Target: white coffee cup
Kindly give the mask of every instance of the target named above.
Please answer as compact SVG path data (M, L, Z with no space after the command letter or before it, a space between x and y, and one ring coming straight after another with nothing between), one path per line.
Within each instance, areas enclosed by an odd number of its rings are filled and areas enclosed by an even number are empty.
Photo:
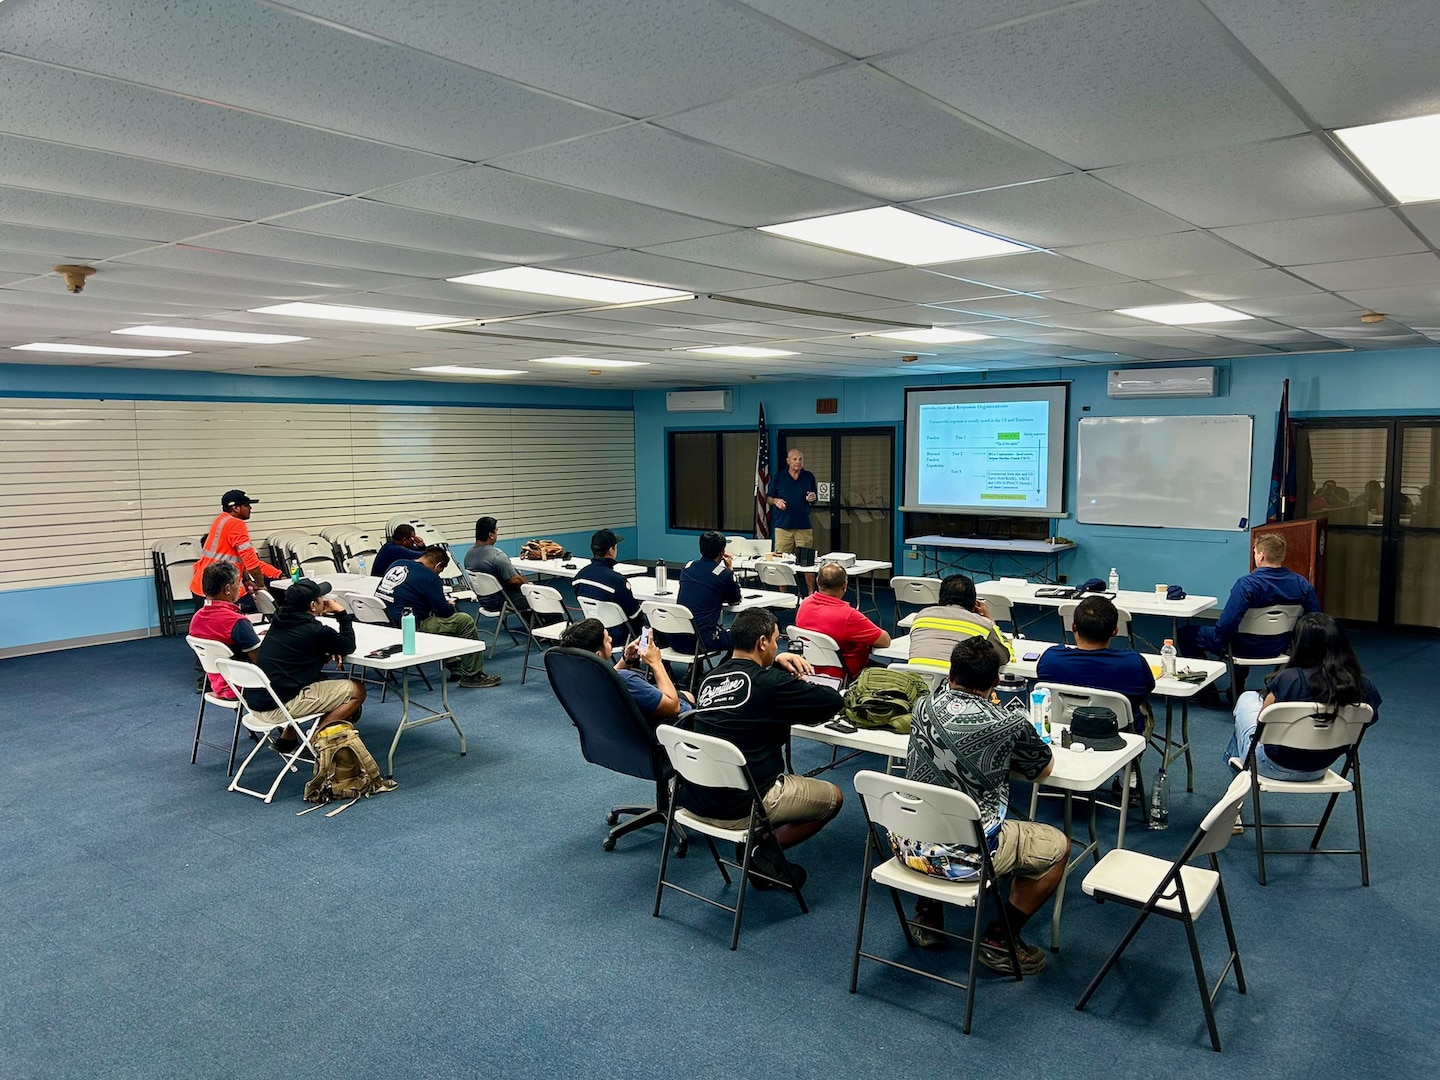
M1155 594L1157 599L1162 600L1166 599L1169 586L1165 584L1155 584Z

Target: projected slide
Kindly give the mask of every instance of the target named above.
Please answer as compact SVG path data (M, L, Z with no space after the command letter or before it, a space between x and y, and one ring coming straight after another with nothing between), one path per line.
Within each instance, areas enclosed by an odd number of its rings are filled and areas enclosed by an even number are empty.
M1051 411L1048 401L1012 401L920 405L919 412L919 502L934 505L1042 509L1048 502L1048 437Z

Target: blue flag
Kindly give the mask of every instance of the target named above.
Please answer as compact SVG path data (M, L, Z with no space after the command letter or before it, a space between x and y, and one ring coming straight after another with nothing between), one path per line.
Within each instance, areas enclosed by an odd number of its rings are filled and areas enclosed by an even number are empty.
M1284 380L1277 422L1275 444L1266 520L1271 522L1290 520L1294 518L1297 490L1297 476L1295 454L1295 438L1290 416L1288 395L1290 382Z

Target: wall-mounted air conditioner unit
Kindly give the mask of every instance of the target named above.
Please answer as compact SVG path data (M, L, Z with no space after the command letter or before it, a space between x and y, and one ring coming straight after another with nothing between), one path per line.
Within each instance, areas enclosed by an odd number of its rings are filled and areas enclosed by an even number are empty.
M1191 367L1187 368L1143 368L1112 370L1108 371L1107 394L1111 398L1214 397L1217 393L1216 367Z
M732 390L695 390L693 391L671 391L666 393L666 404L667 412L723 412L728 413L733 411Z

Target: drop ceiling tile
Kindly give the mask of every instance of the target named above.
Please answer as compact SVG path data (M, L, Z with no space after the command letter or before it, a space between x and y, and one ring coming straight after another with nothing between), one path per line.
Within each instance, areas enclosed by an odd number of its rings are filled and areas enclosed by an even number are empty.
M493 163L499 168L623 198L633 198L668 209L737 225L754 226L874 206L874 200L809 177L803 177L644 125L635 126L578 139L564 145L503 158Z
M272 225L261 224L243 226L202 240L203 247L249 255L276 257L293 262L382 272L422 278L457 276L479 270L495 268L496 264L450 254L307 233Z
M1165 0L1112 0L1108 3L1075 5L1042 18L1024 21L973 37L939 40L876 65L995 128L1082 168L1095 168L1301 133L1306 128L1228 46L1199 5L1178 5Z
M8 135L0 135L0 183L22 188L125 203L211 217L248 220L286 212L335 198L324 193L249 180L127 156Z
M1289 0L1281 6L1249 0L1207 0L1208 6L1324 127L1333 128L1440 112L1440 87L1435 78L1435 42L1440 39L1440 9L1430 0L1388 0L1383 5L1329 0Z
M699 0L668 0L663 5L634 0L613 0L601 5L575 0L525 5L499 0L290 0L287 5L566 97L639 117L719 99L774 80L778 71L791 77L833 65L838 57L740 9Z
M614 251L553 263L553 268L562 271L597 275L694 292L726 292L778 284L780 279L721 267L712 267L653 254L633 251Z
M1360 210L1380 205L1376 197L1342 165L1318 136L1307 136L1201 152L1095 171L1094 177L1203 228Z
M1196 274L1241 271L1264 268L1261 261L1238 251L1202 232L1193 231L1078 246L1063 249L1062 253L1079 260L1107 268L1127 277L1138 279L1171 278L1178 272ZM1175 288L1175 279L1166 283Z
M1172 285L1176 290L1202 300L1219 302L1275 296L1288 296L1307 291L1307 283L1284 271L1276 269L1262 269L1226 274L1195 275L1163 280L1162 284Z
M984 284L1017 291L1043 292L1066 288L1119 283L1126 276L1083 261L1048 252L1027 252L934 266L933 271Z
M853 67L712 104L658 121L662 127L890 201L903 201L1036 179L1067 171L1064 163L1011 140L1001 138L964 121L911 88L863 67ZM854 138L856 130L867 132L865 139Z
M1352 301L1371 311L1402 315L1418 314L1427 312L1440 302L1440 282L1425 285L1355 290L1348 290L1343 293L1344 299Z
M1215 229L1215 235L1262 258L1279 265L1295 265L1331 261L1337 256L1364 258L1413 253L1425 250L1425 243L1390 209L1380 208L1322 216L1297 218ZM1426 209L1421 207L1406 207L1406 214L1415 220L1415 211Z
M1236 300L1228 304L1238 310L1258 316L1276 319L1288 323L1307 318L1318 318L1324 321L1343 319L1353 319L1357 321L1363 310L1356 305L1329 293L1310 293L1302 295Z
M729 232L725 225L664 210L634 201L556 184L487 166L471 166L393 186L371 194L378 201L475 220L530 229L607 246L639 247Z
M652 254L787 279L812 280L853 273L865 273L891 264L867 257L850 254L748 229L738 229L710 236L657 245L644 249Z
M1083 174L1074 173L1034 182L918 202L915 207L927 213L1003 237L1039 247L1050 248L1174 232L1185 229L1185 222Z
M1047 298L1087 308L1110 310L1156 304L1179 303L1188 302L1190 298L1185 294L1163 286L1146 282L1128 281L1115 284L1060 290L1047 294Z
M826 286L919 304L975 299L1002 294L1009 295L1009 291L958 279L951 276L930 272L924 269L908 267L825 279L820 283Z
M451 159L370 142L126 84L0 55L0 84L6 87L5 111L0 119L4 132L60 142L280 184L350 194L432 173L454 164Z
M53 262L88 262L109 259L128 252L135 252L152 246L154 242L146 239L111 236L98 236L52 228L34 228L26 226L0 223L0 250L36 253L50 257Z
M1431 203L1405 206L1403 212L1434 246L1440 247L1440 201ZM1396 254L1400 252L1386 252Z
M333 28L259 4L175 4L167 0L119 0L115 3L23 6L5 17L5 49L17 55L74 67L201 100L297 121L320 128L469 161L564 139L613 125L620 118L572 104L460 65ZM245 64L234 63L236 42L246 42ZM153 48L157 26L164 26L166 48Z
M287 229L357 240L453 254L498 263L537 263L598 253L606 247L529 229L521 229L459 217L420 211L367 199L353 199L293 214L272 222Z
M286 260L184 245L173 245L153 249L126 257L125 264L238 277L281 283L311 285L318 291L323 289L354 290L404 286L413 279L359 269L302 264Z
M1432 253L1417 254L1314 264L1292 267L1293 273L1326 289L1349 293L1354 291L1418 285L1440 281L1440 258Z
M0 222L47 228L64 229L82 220L90 233L161 241L180 240L236 224L235 220L173 213L156 209L11 187L0 187Z
M1034 296L1026 294L1017 294L935 305L938 319L943 319L948 323L950 319L937 313L946 311L958 314L993 316L1014 319L1029 319L1061 314L1073 310L1073 306L1054 298L1053 294Z
M749 0L748 5L855 57L864 57L959 34L969 33L1059 6L1061 0L975 0L958 6L951 0L911 0L901 5L878 5L869 0Z

